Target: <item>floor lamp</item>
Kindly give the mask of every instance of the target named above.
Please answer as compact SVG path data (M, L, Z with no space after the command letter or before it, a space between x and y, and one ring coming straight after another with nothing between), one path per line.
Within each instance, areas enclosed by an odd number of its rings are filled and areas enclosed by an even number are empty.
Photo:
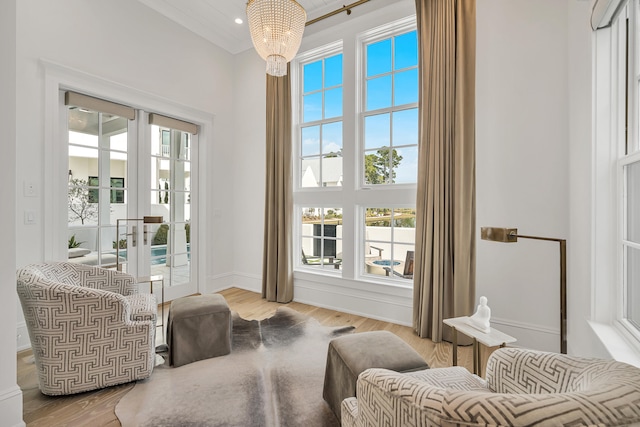
M551 241L558 242L560 247L560 341L561 353L567 354L566 319L567 304L566 297L566 239L561 239L522 235L518 235L517 228L481 227L481 239L484 240L508 243L514 243L518 241L518 238L540 240Z
M147 229L146 224L158 224L163 222L163 216L145 216L142 218L132 218L116 219L116 270L121 271L122 267L120 263L119 251L120 249L120 235L119 230L121 222L143 222L144 226L144 234L143 241L146 246L147 242L147 236L148 232ZM132 237L131 241L132 247L137 247L137 226L132 226L132 232L124 235Z

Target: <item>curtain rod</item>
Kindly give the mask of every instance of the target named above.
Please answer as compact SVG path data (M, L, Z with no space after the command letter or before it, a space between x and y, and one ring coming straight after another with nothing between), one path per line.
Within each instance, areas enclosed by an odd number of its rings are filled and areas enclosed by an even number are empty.
M355 2L348 5L342 7L319 17L306 22L305 27L315 23L345 11L347 12L347 16L351 14L351 9L358 6L371 0L360 0Z

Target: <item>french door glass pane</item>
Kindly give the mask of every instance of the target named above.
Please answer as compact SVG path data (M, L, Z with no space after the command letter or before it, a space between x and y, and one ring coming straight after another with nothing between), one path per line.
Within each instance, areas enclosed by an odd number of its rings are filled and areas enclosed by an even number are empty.
M147 225L150 233L153 237L151 249L151 274L159 274L163 276L165 286L174 286L190 283L190 268L191 192L190 134L176 130L154 126L150 127L152 138L151 175L149 192L151 204L151 215L163 216L163 225Z
M67 201L68 205L69 261L106 267L114 267L116 263L116 246L118 240L114 226L118 217L126 217L126 191L127 171L128 119L99 112L73 107L68 107L68 134L69 176Z

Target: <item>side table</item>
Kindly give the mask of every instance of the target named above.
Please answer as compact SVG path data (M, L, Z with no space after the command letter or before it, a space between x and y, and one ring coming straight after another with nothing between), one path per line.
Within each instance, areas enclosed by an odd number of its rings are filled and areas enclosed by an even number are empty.
M161 321L156 323L156 328L161 326L162 334L162 344L156 346L156 353L160 352L167 351L168 348L166 344L165 332L164 323L165 316L164 315L164 303L165 299L164 294L164 279L162 275L153 275L149 276L144 276L136 278L137 283L149 283L150 287L150 293L153 294L153 286L155 282L160 282L161 286Z
M468 323L469 316L462 317L444 319L443 323L453 328L453 366L457 366L457 332L459 331L465 335L473 339L473 366L474 374L481 376L480 349L478 342L488 347L493 347L498 346L503 347L507 344L518 341L513 337L490 327L490 333L485 333L474 327Z

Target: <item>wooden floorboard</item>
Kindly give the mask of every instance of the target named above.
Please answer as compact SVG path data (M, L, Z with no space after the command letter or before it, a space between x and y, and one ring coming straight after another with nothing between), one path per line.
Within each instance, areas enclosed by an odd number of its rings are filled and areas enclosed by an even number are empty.
M115 414L115 407L119 401L135 385L131 383L96 391L61 397L51 397L43 395L38 388L37 375L31 351L27 350L17 353L17 381L23 392L23 418L27 426L39 427L64 426L102 426L115 427L121 425ZM419 338L410 327L400 325L296 302L285 304L265 301L259 294L235 288L220 292L227 301L231 309L247 320L258 320L272 316L279 307L286 306L316 319L322 324L328 326L355 326L355 333L378 330L388 330L397 335L414 348L427 362L432 368L452 366L452 346L448 343L434 343L430 340ZM458 364L472 370L472 354L471 347L458 347ZM482 357L485 362L492 349L482 352ZM167 303L165 307L165 317L169 312Z

